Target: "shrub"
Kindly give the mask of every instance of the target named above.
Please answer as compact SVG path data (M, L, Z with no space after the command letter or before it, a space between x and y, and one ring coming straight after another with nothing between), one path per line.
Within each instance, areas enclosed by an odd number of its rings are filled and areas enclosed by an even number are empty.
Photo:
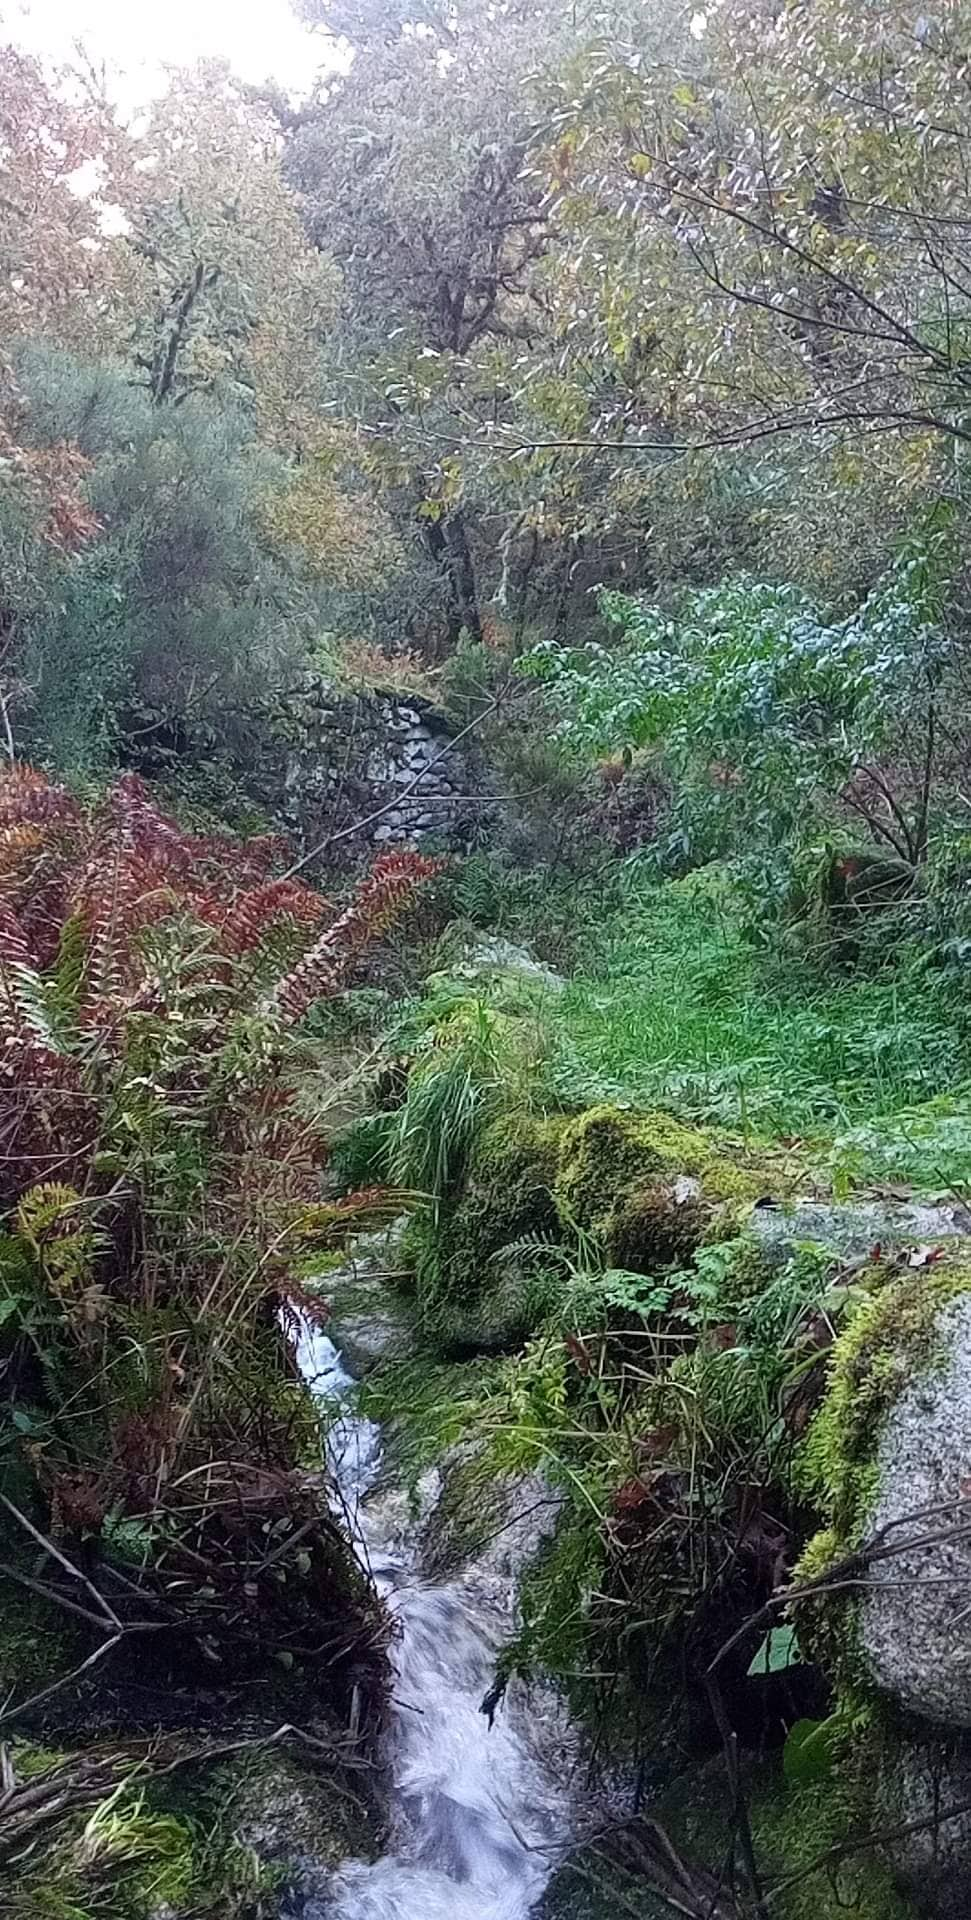
M697 861L755 842L760 861L773 846L791 851L841 817L862 820L881 846L916 867L928 847L930 783L939 746L935 709L947 645L937 621L941 536L916 539L854 613L834 621L796 588L740 577L684 597L676 614L616 592L602 595L601 609L616 634L615 644L568 649L546 641L531 652L526 668L545 684L560 716L560 737L592 755L646 749L659 751L674 788L674 843L688 846Z

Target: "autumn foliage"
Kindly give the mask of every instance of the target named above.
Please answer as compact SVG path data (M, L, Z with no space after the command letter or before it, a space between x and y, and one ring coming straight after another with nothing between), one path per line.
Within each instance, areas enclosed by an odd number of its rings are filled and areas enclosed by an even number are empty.
M352 1654L371 1662L381 1637L372 1601L344 1541L293 1462L314 1447L315 1424L280 1330L307 1311L302 1264L337 1244L348 1224L382 1215L394 1201L374 1192L327 1204L320 1188L327 1138L314 1098L315 1049L299 1028L313 1002L338 993L370 942L387 933L435 865L412 852L380 858L339 910L302 879L279 872L287 852L274 838L239 840L188 833L158 809L141 781L125 775L91 808L37 770L13 766L0 781L0 1196L8 1215L0 1240L0 1391L9 1420L0 1452L0 1489L30 1478L35 1516L76 1566L81 1555L124 1644L150 1627L156 1652L215 1667L278 1652L340 1662ZM78 1596L60 1562L52 1588L66 1605ZM60 1408L80 1394L84 1417L61 1423Z

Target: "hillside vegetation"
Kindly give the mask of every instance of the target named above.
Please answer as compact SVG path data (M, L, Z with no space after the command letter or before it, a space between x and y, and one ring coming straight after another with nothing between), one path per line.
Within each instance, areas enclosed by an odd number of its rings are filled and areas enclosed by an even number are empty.
M971 1716L939 1719L881 1681L865 1641L888 1430L910 1383L943 1378L943 1332L971 1287L971 749L968 660L971 3L947 0L926 17L890 0L555 3L542 0L294 0L322 55L301 96L242 85L227 62L179 71L134 115L90 64L47 71L4 28L0 54L0 1867L0 1912L25 1920L263 1920L284 1912L299 1860L365 1855L381 1846L392 1628L331 1481L329 1421L299 1370L300 1336L353 1322L354 1246L392 1228L378 1286L401 1339L368 1355L358 1403L384 1422L391 1469L419 1504L426 1467L442 1474L429 1564L456 1568L484 1546L503 1488L538 1474L559 1502L556 1528L528 1564L483 1716L519 1678L555 1686L576 1718L599 1835L556 1874L545 1912L751 1920L909 1919L961 1910L971 1872L964 1826ZM950 1559L913 1582L950 1587L960 1657L963 1587ZM944 1546L962 1541L966 1459ZM288 1832L266 1843L261 1793Z

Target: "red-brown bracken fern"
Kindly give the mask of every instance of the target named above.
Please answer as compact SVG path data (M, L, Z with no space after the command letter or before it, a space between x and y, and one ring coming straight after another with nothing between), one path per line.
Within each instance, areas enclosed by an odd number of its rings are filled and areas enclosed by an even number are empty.
M44 1179L68 1169L77 1182L77 1154L98 1147L90 1102L101 1096L109 1063L123 1061L128 1023L150 1015L169 1018L147 932L154 927L195 925L201 938L193 976L194 1051L178 1072L182 1094L198 1100L240 1015L267 1020L281 1033L297 1024L316 999L335 994L367 945L386 934L437 865L414 852L381 856L341 912L299 877L272 878L272 864L286 857L287 847L269 835L249 841L188 833L157 807L144 783L132 774L120 778L98 804L86 811L68 790L34 768L13 765L0 774L0 1193L15 1193L22 1178ZM277 1190L295 1195L319 1152L297 1140L291 1100L271 1044L226 1070L220 1130L228 1152L254 1155L273 1171ZM267 985L271 933L280 974Z
M380 856L347 907L313 944L289 974L277 984L268 1000L289 1020L299 1019L316 999L332 995L339 988L358 954L373 940L384 935L405 910L421 884L438 872L440 864L412 851Z
M320 1176L329 1148L307 1083L312 1041L296 1029L315 999L337 993L369 942L385 935L436 865L414 853L382 857L340 908L285 868L288 850L268 835L251 842L190 833L160 810L140 780L125 775L91 808L32 768L0 772L0 1209L4 1257L22 1290L0 1321L0 1400L20 1407L30 1441L13 1438L48 1532L68 1547L54 1574L68 1609L86 1605L68 1576L83 1548L86 1595L110 1592L111 1619L130 1619L153 1623L153 1650L170 1645L179 1669L199 1646L235 1678L242 1662L286 1656L357 1686L359 1673L380 1674L377 1606L313 1483L300 1470L320 1432L278 1321L320 1311L297 1277L307 1257L333 1253L351 1231L400 1211L404 1196L379 1190L324 1203ZM60 1421L64 1400L83 1405L83 1418ZM139 1550L118 1560L119 1529Z

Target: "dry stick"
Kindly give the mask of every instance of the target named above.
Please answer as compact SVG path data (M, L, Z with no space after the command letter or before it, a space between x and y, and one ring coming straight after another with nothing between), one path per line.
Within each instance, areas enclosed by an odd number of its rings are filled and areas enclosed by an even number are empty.
M940 1515L968 1510L971 1506L971 1496L920 1508L887 1523L867 1542L835 1563L827 1572L803 1583L794 1584L774 1595L752 1615L718 1649L707 1670L706 1677L713 1675L724 1660L754 1629L771 1621L778 1609L825 1592L859 1582L857 1576L875 1562L895 1557L905 1552L971 1537L971 1525L946 1529L890 1545L886 1544L888 1536L897 1529Z
M103 1613L97 1615L37 1580L31 1578L8 1563L0 1561L0 1574L16 1582L45 1599L49 1600L93 1625L103 1630L106 1623Z
M0 1712L0 1725L15 1720L28 1710L42 1703L95 1665L125 1637L124 1629L104 1642L77 1667L53 1682L47 1687L25 1700Z
M756 1859L747 1803L739 1769L737 1733L730 1726L720 1685L715 1672L711 1671L706 1676L706 1684L715 1721L722 1741L726 1770L732 1801L732 1819L740 1844L757 1920L769 1920Z
M447 743L398 794L359 820L327 837L313 846L280 877L284 880L292 878L317 857L339 842L355 835L388 813L396 809L413 793L424 778L445 760L464 739L480 727L501 708L503 695L499 694L487 707L450 739ZM523 702L535 696L537 688L525 689L520 697Z
M54 1543L36 1528L6 1495L0 1494L0 1502L45 1552L49 1554L74 1578L81 1583L101 1610L102 1615L120 1634L125 1631L124 1625L96 1586L58 1549Z
M636 1847L636 1862L617 1860L602 1846L591 1846L589 1852L615 1869L618 1865L631 1882L647 1881L652 1894L667 1908L689 1920L742 1920L731 1890L724 1886L725 1873L712 1885L712 1876L705 1872L700 1874L680 1856L662 1825L653 1819L645 1823L644 1837L636 1833L632 1837ZM643 1903L614 1885L610 1889L612 1898L639 1920L643 1920ZM593 1885L604 1886L581 1861L574 1861L572 1870ZM621 1823L620 1833L631 1823Z

